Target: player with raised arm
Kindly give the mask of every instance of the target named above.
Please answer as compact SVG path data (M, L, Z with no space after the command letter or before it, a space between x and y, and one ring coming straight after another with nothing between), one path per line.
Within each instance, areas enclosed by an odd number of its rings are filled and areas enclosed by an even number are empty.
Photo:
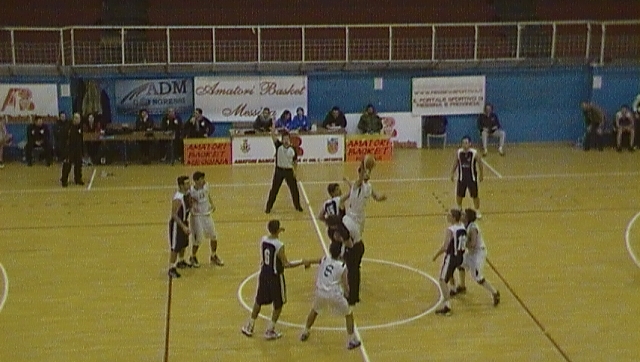
M365 218L365 210L367 202L371 198L378 202L387 200L386 195L377 193L369 182L371 171L374 163L370 162L371 156L366 156L361 163L358 169L358 179L352 183L345 179L350 188L350 192L345 196L344 201L348 201L349 205L343 218L343 223L349 232L354 244L345 254L345 259L349 273L349 282L350 292L348 300L350 305L354 305L360 301L359 295L360 291L360 267L365 249L362 239L362 234L364 230Z
M330 255L317 260L310 261L311 264L320 264L316 276L314 299L311 311L309 312L304 330L300 337L300 341L307 341L310 336L310 331L319 313L325 310L331 311L335 314L340 315L345 317L346 328L348 336L347 349L353 349L358 347L362 344L355 334L353 314L346 298L349 292L348 279L348 272L345 263L340 259L341 249L340 243L332 243L329 249ZM335 239L339 241L346 241L350 237L344 228L342 232L336 232Z
M445 231L445 237L442 247L437 251L433 257L434 262L441 254L445 254L442 265L439 280L440 287L443 293L443 307L435 311L436 314L445 315L450 315L451 313L449 282L457 268L462 265L467 236L466 229L461 221L462 215L461 210L453 209L447 213L447 220L450 224Z
M465 276L465 269L469 271L476 282L489 292L492 296L494 307L500 303L500 294L484 276L482 271L487 255L486 246L479 227L476 223L476 213L474 209L466 208L464 213L463 220L466 226L467 234L467 240L463 263L459 269L460 279L460 283L457 289L457 293L466 293Z
M256 296L250 319L241 329L242 333L250 338L253 335L255 322L258 317L263 305L273 304L273 309L272 316L264 335L267 340L272 340L280 338L282 334L276 331L275 327L281 313L283 306L286 302L286 286L284 276L284 268L294 268L303 265L307 268L312 264L308 261L304 260L292 262L288 260L285 251L284 245L279 238L280 233L284 231L279 220L272 220L268 222L267 227L269 234L262 237L260 244L261 265Z

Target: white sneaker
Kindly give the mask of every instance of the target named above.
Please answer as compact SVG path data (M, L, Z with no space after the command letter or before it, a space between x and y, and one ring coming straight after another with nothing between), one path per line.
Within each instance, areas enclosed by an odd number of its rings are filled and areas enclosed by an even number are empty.
M252 325L251 327L248 323L247 325L245 325L241 328L241 332L246 336L248 337L252 337L254 329Z
M488 154L488 150L487 149L483 149L483 156L486 156Z
M477 219L481 219L482 218L482 214L478 211L476 211L476 217Z
M275 331L275 329L269 329L268 331L267 329L264 335L264 336L266 340L273 340L278 339L282 337L282 334L279 332Z
M501 146L498 150L499 154L502 156L504 156L504 152L502 147Z

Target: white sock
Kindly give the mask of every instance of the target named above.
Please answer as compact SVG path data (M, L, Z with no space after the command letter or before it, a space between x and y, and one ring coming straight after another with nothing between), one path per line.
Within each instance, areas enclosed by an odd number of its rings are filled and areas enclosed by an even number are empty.
M267 328L267 330L274 330L275 328L275 323L271 321L269 321Z
M448 300L444 302L444 306L448 308L451 308L451 305L450 300Z
M253 328L255 324L255 319L251 318L250 318L248 322L248 326L251 328Z

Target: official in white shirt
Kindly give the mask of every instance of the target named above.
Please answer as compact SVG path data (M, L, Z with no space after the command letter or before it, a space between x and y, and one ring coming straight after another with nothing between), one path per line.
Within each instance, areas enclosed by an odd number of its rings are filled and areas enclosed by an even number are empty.
M275 168L272 183L265 210L266 214L270 213L278 193L283 181L286 181L290 191L294 206L297 211L302 212L303 210L300 204L300 198L296 175L297 159L297 154L295 148L291 145L289 133L283 133L281 142L277 137L275 127L272 127L272 133L271 133L276 150L275 155Z

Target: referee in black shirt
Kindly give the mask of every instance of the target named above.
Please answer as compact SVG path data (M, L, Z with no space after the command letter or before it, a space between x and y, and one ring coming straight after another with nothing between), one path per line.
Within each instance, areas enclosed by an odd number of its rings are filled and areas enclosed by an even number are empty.
M291 145L290 140L290 136L287 132L282 135L282 142L278 139L275 127L272 127L271 135L276 149L275 156L275 169L271 188L266 206L265 213L270 213L282 183L285 179L290 191L296 211L302 212L303 210L300 204L300 199L296 176L297 156L296 151Z

